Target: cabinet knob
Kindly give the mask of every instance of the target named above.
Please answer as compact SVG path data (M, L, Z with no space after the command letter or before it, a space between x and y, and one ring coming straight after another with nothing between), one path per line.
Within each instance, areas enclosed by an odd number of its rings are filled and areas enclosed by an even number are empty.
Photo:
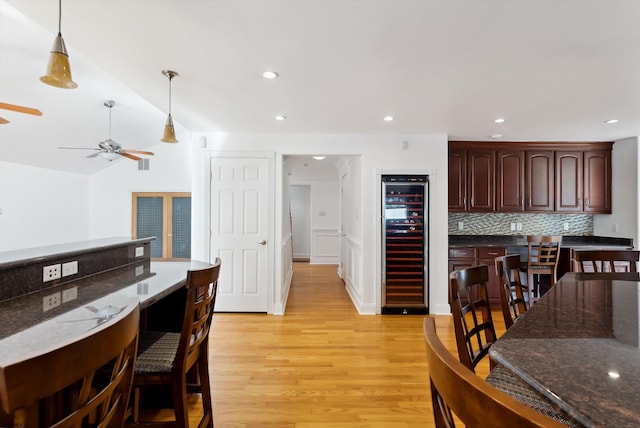
M261 244L260 245L264 246L268 243L267 242L266 240L263 240L257 243Z

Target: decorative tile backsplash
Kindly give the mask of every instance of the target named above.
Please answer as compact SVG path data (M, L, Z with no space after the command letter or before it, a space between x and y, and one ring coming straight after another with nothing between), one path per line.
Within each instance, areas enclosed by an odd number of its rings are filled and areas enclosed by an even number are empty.
M449 213L448 218L448 235L536 235L540 234L549 235L566 235L589 236L593 235L593 216L588 214L495 214L491 213L483 214ZM510 230L513 222L516 230ZM518 230L519 223L523 227Z

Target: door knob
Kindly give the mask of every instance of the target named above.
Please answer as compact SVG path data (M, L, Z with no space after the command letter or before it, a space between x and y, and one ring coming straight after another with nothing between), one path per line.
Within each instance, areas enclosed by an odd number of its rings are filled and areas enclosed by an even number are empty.
M264 246L265 244L266 246L267 242L266 240L263 240L259 242L259 244Z

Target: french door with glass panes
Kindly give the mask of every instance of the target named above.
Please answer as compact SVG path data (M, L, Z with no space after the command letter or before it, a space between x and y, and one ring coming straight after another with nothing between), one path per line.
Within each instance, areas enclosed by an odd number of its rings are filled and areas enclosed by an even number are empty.
M191 255L191 193L135 192L132 196L132 206L133 210L132 223L132 234L134 239L156 236L155 240L151 242L151 257L158 259L189 259Z

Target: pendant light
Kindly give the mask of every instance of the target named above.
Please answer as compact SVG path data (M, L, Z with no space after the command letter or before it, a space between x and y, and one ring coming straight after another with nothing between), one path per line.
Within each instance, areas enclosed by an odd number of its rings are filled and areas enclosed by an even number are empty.
M61 34L61 0L59 0L59 29L58 34L54 41L50 55L46 75L39 78L43 83L60 88L71 89L76 88L77 84L72 79L68 55L64 41Z
M164 129L163 137L162 137L161 141L167 143L179 143L175 135L175 131L171 114L171 82L174 77L179 75L177 72L169 70L163 70L161 73L168 77L169 81L169 112Z

